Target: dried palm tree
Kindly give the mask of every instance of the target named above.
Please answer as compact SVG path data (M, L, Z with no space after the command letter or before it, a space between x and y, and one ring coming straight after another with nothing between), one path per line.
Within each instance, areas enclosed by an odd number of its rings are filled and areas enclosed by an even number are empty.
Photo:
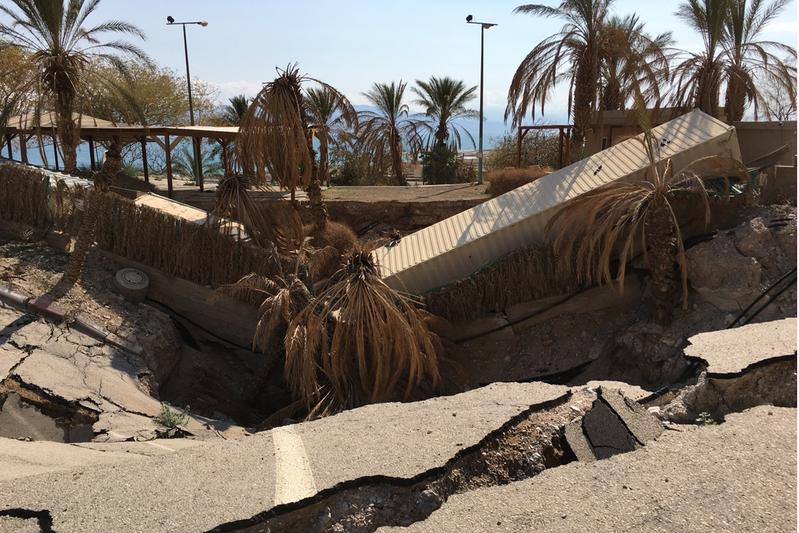
M768 24L774 20L785 8L790 0L776 0L769 2L761 0L731 0L731 6L722 41L726 85L725 102L725 114L728 122L737 121L742 119L747 103L754 104L755 120L761 103L767 117L773 118L775 114L770 108L761 86L778 86L791 100L795 100L796 90L796 74L795 65L797 54L795 48L780 42L759 40L760 35Z
M641 91L645 99L653 107L659 107L662 98L661 87L668 82L670 74L669 69L670 57L668 51L673 43L670 31L653 37L649 36L637 14L624 17L612 16L607 20L604 31L600 72L601 86L599 110L621 110L633 102L636 90Z
M339 139L344 140L349 139L351 130L357 127L357 114L348 101L340 99L337 94L323 87L321 88L309 88L305 93L306 107L313 132L319 143L319 164L318 169L319 181L330 185L329 158L329 144L339 145Z
M466 107L469 102L475 99L476 85L469 88L461 81L446 77L440 78L433 75L428 81L416 80L417 87L411 89L418 97L414 103L424 108L424 113L433 124L423 123L423 129L427 130L428 135L427 148L441 148L447 146L448 139L450 150L458 150L461 145L461 131L465 134L474 146L475 142L470 133L455 122L459 119L470 119L479 118L479 113Z
M58 135L62 143L65 171L71 173L76 171L76 150L80 139L79 124L74 119L73 114L81 111L86 99L84 92L86 78L91 75L90 67L94 60L103 59L119 68L125 69L119 54L133 56L148 62L145 53L133 44L119 40L100 42L104 34L123 34L145 39L143 32L133 25L123 21L113 20L90 26L85 24L88 17L97 11L100 0L11 0L5 4L0 4L0 11L10 19L6 22L0 22L0 40L9 45L15 46L30 54L35 67L35 74L29 82L30 90L39 95L38 108L50 105L54 111ZM37 111L33 117L41 116Z
M623 287L627 260L631 258L636 246L640 246L650 273L655 307L654 315L657 323L666 324L671 320L676 281L673 275L675 261L680 266L683 306L687 305L687 272L681 229L673 205L676 199L683 201L692 197L700 199L703 204L706 224L710 217L710 204L700 169L711 167L720 173L733 172L748 180L748 175L740 162L731 159L715 157L703 158L675 171L670 160L661 161L658 144L647 123L641 139L649 160L649 174L645 180L631 183L617 181L584 194L567 203L548 223L547 230L554 232L553 247L565 267L576 268L579 283L614 283L611 266L614 258L618 256L618 270L616 277L619 288Z
M385 285L370 254L361 248L350 253L343 267L331 280L327 288L290 322L285 340L286 358L286 379L296 397L304 402L312 416L328 414L364 403L408 399L424 384L435 388L439 382L438 363L440 342L437 336L429 331L421 311L408 298Z
M535 106L539 104L542 114L550 93L559 82L566 81L569 85L568 113L573 116L572 142L571 157L579 159L597 100L602 52L603 32L612 0L562 0L557 7L534 4L519 5L513 12L566 20L560 32L543 40L531 50L518 67L511 82L505 114L505 120L511 119L514 127L520 125L529 110L535 119Z
M258 184L266 184L266 172L283 187L291 191L293 201L296 187L305 187L313 215L315 228L319 231L324 230L327 223L327 213L321 196L321 185L316 168L309 117L303 95L303 83L315 83L330 91L337 101L339 108L352 108L347 99L332 86L300 73L298 66L294 64L278 70L278 77L265 85L261 91L253 100L241 122L237 150L242 167L255 174Z
M371 89L363 94L372 105L376 107L378 111L359 111L359 122L358 137L362 145L371 152L373 166L380 169L386 168L384 157L389 156L395 184L402 185L406 184L402 171L403 146L407 144L415 152L420 148L419 121L409 117L409 106L403 102L406 85L401 79L399 83L374 83Z

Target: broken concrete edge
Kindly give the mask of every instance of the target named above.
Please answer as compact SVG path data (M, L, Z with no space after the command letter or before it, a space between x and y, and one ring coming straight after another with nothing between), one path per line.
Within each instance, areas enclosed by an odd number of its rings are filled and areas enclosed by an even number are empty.
M100 327L80 314L73 319L68 319L66 312L59 306L51 302L47 303L39 298L26 296L6 287L0 287L0 301L23 312L34 314L57 324L67 324L68 327L104 343L137 356L142 355L143 347L138 344L128 342L117 335Z
M381 484L404 488L413 486L427 479L436 477L444 474L462 458L479 450L521 421L536 412L545 410L562 405L569 401L573 395L572 390L567 390L560 397L531 405L509 419L500 426L488 433L476 443L460 450L443 464L421 472L411 477L403 477L380 475L364 476L344 481L319 491L313 495L296 501L277 505L248 518L225 523L211 529L208 533L227 533L241 530L245 528L255 526L273 518L290 513L323 501L341 492L362 487L368 485Z
M685 355L685 358L691 362L700 365L704 370L708 378L717 379L733 379L743 377L751 371L761 367L769 366L776 363L795 360L797 356L796 350L793 354L772 357L753 362L740 370L735 372L711 372L706 370L710 362L700 357ZM646 404L646 401L641 400L641 403Z

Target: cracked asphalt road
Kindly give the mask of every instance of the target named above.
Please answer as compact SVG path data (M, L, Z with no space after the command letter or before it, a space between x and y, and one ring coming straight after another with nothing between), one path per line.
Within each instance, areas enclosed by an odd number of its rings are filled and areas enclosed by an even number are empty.
M679 431L667 431L654 442L636 451L591 463L573 463L545 471L535 478L453 496L427 519L405 528L382 528L377 531L433 533L548 531L553 532L758 532L796 532L796 409L762 406L730 416L722 425L681 427Z
M109 442L154 439L158 426L153 419L160 413L162 404L151 396L146 386L139 378L150 371L142 361L98 340L73 330L64 325L55 325L7 306L0 304L0 385L4 382L9 390L20 389L47 403L91 413L97 419L92 428L95 434L94 440ZM206 427L207 421L191 418L186 428L193 434L216 438L216 432ZM21 425L0 424L0 436L13 437L25 436L24 420ZM235 429L228 424L215 424L216 429Z

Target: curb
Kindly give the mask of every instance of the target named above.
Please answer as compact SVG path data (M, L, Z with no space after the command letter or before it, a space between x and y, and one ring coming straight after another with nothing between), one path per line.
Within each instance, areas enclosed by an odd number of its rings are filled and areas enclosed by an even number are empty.
M25 296L7 287L0 287L0 301L24 312L38 315L47 320L61 325L66 322L66 311L51 299L41 296L37 298ZM85 314L79 313L73 321L68 323L68 327L118 349L140 357L143 352L143 348L140 344L129 343L117 335L100 327L87 318Z

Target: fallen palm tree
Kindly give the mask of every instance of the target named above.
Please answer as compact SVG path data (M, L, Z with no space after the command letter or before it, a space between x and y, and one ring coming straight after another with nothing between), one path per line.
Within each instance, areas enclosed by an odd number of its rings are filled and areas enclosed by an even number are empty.
M367 403L410 399L422 386L435 387L439 382L438 363L441 342L427 327L422 313L408 297L390 288L381 280L378 267L370 254L361 249L355 249L347 257L344 265L333 277L327 288L313 300L289 323L285 341L286 359L286 380L296 396L304 402L312 416L328 414Z

